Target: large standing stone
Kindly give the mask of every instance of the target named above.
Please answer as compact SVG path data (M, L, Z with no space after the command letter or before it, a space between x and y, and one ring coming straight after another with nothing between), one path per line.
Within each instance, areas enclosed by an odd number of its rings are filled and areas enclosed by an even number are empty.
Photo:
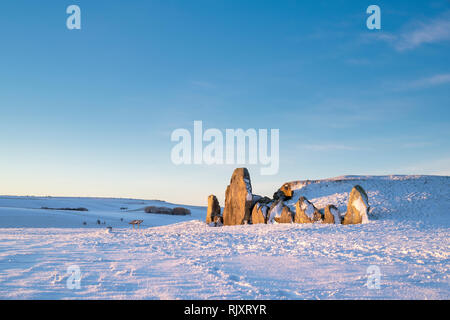
M341 224L341 217L339 209L336 206L332 205L327 205L324 210L324 218L323 223L334 224Z
M238 168L234 170L230 183L226 189L224 213L223 214L224 225L238 225L247 223L250 219L253 202L252 190L249 172L246 168Z
M350 194L348 203L347 207L347 211L344 218L343 224L356 224L365 223L369 221L368 214L370 207L368 203L368 197L366 193L362 187L356 184L353 188Z
M215 221L215 217L219 217L221 214L221 209L218 201L216 196L214 195L210 195L208 198L208 206L206 219L206 223L209 224Z
M317 209L309 200L302 196L303 197L300 197L296 204L296 212L294 222L297 223L311 223L316 221L320 221L322 217L320 213Z

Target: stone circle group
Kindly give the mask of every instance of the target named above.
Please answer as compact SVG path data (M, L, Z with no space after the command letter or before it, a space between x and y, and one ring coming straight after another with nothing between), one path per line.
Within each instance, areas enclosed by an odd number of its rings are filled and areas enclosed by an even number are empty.
M275 192L272 199L270 198L252 194L252 189L250 177L247 168L236 168L233 173L225 194L225 204L223 212L215 195L208 196L208 205L206 223L212 226L252 224L295 223L317 223L340 224L358 224L367 222L370 208L368 202L368 196L362 187L357 185L352 188L349 198L346 213L341 213L336 205L330 204L323 208L318 208L304 196L300 196L298 200L295 204L295 212L291 211L290 207L285 203L293 198L294 192L288 182Z

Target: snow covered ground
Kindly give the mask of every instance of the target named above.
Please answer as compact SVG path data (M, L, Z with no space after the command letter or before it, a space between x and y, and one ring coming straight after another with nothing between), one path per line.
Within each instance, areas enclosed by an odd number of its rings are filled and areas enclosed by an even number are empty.
M0 197L0 299L54 299L77 298L108 299L364 299L450 299L449 267L450 228L450 177L424 176L396 176L368 177L342 177L305 183L296 181L293 203L300 195L304 195L318 207L334 203L343 213L352 187L358 183L367 191L372 209L369 223L360 225L292 224L235 226L214 228L205 225L206 207L190 207L192 216L170 216L144 213L143 208L148 205L177 206L157 201L122 199L14 197L8 196ZM371 289L367 284L369 266L376 266L381 272L379 289ZM72 266L79 267L81 275L80 288L71 289L66 285L73 283L68 269ZM44 210L40 207L62 208L67 207L86 207L88 212ZM140 230L133 230L128 222L134 219L144 219ZM106 226L113 226L112 232L107 232Z

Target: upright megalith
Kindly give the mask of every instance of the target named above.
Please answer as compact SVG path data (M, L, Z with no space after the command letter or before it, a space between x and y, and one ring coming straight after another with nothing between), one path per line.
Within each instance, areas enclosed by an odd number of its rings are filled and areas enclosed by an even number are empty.
M368 201L368 197L366 193L362 187L356 184L353 188L350 194L348 203L347 207L347 211L344 218L343 224L356 224L365 223L369 221L368 217L368 213L370 208Z
M209 224L216 221L218 219L215 217L220 217L221 215L221 209L218 201L216 196L211 194L208 198L208 206L207 210L206 223Z
M224 225L238 225L248 223L251 217L251 211L253 204L253 199L251 183L249 172L246 168L236 168L233 173L229 184L226 190L225 199L225 205L223 215Z
M263 205L260 203L256 203L253 208L251 218L252 224L262 224L266 223L266 222L268 207Z
M295 206L296 210L294 222L297 223L312 223L316 221L320 221L322 218L322 216L315 206L306 198L302 196L303 197L300 197Z
M324 210L324 218L323 223L334 224L341 224L341 215L339 210L336 206L332 205L327 205Z

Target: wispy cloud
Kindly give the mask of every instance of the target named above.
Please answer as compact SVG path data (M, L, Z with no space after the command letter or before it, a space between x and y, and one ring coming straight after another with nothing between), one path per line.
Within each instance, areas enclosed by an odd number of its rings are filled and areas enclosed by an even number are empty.
M450 12L445 12L445 13L433 19L426 21L414 21L403 27L402 31L397 34L389 33L380 33L372 35L377 39L388 42L398 51L404 51L413 49L425 44L436 43L450 40Z
M416 88L420 88L433 86L440 85L448 83L450 83L450 73L446 73L448 74L440 74L434 75L430 77L424 78L414 81L410 83L410 87Z
M415 89L423 89L441 85L448 84L450 83L450 73L444 73L442 74L438 74L418 79L404 82L400 84L391 84L393 83L386 84L390 87L395 91L399 91Z

